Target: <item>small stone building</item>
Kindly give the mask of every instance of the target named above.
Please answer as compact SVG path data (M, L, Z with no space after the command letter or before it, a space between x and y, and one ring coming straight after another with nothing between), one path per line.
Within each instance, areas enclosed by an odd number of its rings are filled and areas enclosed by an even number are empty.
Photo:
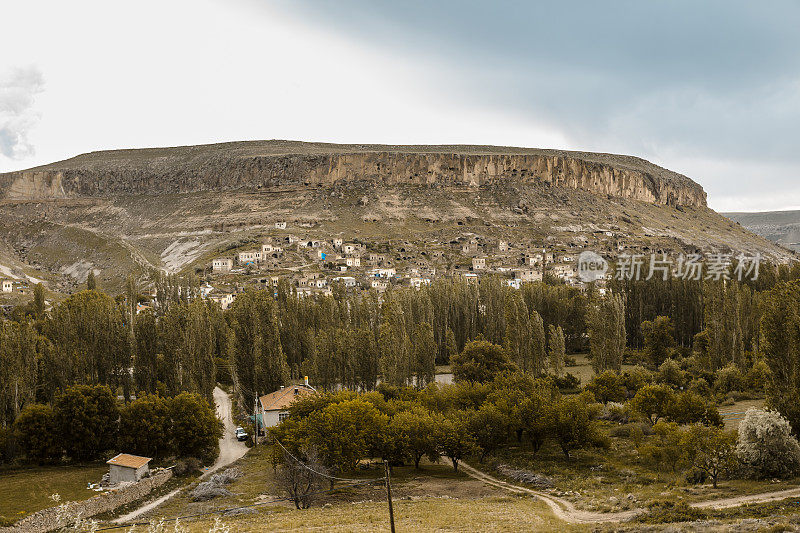
M116 485L122 482L136 482L149 473L149 462L153 459L149 458L127 454L119 454L106 462L110 465L109 476L109 484Z

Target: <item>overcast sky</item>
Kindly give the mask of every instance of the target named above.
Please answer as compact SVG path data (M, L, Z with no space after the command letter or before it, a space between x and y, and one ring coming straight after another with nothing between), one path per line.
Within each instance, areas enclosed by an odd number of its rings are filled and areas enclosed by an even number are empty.
M675 0L513 2L332 0L327 2L238 0L49 2L0 0L0 171L18 170L99 149L180 145L255 139L291 139L350 143L485 144L574 149L632 154L685 174L704 186L713 209L750 211L800 208L800 2L772 0L767 7L756 2Z

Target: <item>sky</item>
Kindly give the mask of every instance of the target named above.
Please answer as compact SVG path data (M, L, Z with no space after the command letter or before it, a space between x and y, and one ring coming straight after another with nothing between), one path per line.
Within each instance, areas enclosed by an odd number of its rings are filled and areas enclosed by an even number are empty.
M774 0L767 5L735 0L500 1L278 0L188 0L122 2L92 1L53 2L0 0L0 172L29 168L94 150L198 144L237 140L280 139L350 143L426 144L484 144L585 150L635 155L691 177L706 189L711 207L719 211L800 210L800 1Z

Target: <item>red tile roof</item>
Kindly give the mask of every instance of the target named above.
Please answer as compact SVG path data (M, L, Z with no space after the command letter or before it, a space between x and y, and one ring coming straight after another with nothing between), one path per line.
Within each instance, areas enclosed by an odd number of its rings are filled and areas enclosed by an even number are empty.
M297 397L315 393L312 389L302 386L295 385L287 387L269 394L259 397L262 407L265 411L282 410L286 409Z
M107 461L108 464L132 468L137 469L149 463L152 459L150 458L132 455L123 453L118 455Z

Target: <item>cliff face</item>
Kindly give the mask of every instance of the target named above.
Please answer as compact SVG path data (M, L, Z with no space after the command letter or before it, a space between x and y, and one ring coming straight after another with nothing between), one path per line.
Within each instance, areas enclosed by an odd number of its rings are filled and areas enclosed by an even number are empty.
M83 197L105 197L129 194L158 194L258 189L279 190L300 187L323 187L352 182L368 182L379 186L414 185L418 186L472 188L536 182L663 205L706 206L706 197L703 188L688 178L639 159L605 154L488 147L409 147L321 145L317 144L271 142L258 144L242 143L196 147L98 152L38 168L0 175L0 196L10 199L37 199Z

